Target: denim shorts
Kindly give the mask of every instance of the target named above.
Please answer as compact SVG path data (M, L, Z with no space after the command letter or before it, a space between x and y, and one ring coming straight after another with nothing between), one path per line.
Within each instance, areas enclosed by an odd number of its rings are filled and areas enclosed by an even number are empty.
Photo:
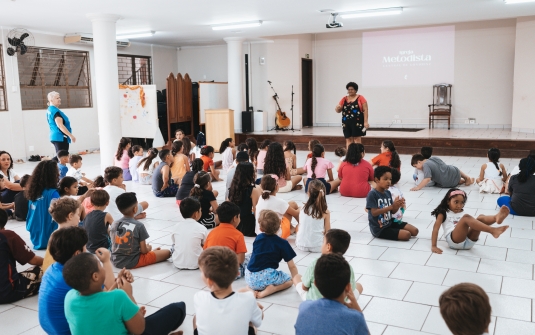
M472 249L476 242L477 241L473 241L468 238L466 238L464 242L456 243L452 240L451 235L453 233L449 232L445 237L449 247L452 249L459 250L467 250Z

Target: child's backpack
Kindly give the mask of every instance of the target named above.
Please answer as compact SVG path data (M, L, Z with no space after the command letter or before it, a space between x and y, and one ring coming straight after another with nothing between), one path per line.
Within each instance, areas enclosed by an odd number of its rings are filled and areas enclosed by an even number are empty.
M201 148L206 145L206 140L205 135L204 133L199 131L199 132L196 138L196 143L197 147Z

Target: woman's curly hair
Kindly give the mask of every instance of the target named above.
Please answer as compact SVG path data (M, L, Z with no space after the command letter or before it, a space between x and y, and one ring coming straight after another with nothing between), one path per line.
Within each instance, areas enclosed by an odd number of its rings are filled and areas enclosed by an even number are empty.
M35 201L42 196L43 191L46 189L57 189L59 180L59 172L58 167L56 162L52 160L47 160L45 161L41 161L35 168L31 175L26 188L26 197L28 200Z

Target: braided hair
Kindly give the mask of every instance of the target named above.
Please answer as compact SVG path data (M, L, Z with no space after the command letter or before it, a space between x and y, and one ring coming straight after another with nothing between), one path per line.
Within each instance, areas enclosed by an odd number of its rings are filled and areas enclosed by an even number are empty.
M499 176L503 176L501 175L503 174L498 164L499 162L500 156L501 154L499 149L495 148L492 148L488 150L488 154L487 155L489 159L489 161L493 163L498 171L499 171Z
M315 144L312 150L312 161L311 163L312 179L316 179L316 176L315 169L317 165L317 158L321 157L324 152L325 151L323 146L320 144Z

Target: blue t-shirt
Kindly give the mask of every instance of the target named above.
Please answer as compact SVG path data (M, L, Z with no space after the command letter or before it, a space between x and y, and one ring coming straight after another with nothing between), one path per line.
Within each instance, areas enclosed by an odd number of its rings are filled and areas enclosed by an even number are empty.
M71 334L67 320L64 311L64 301L67 294L72 288L66 284L62 275L63 265L57 262L51 265L44 274L39 291L38 302L39 321L42 328L48 334L66 335Z
M58 167L60 174L60 179L65 177L67 172L68 172L68 168L67 166L60 163L58 163Z
M43 192L41 197L34 201L30 200L28 201L29 210L26 222L26 228L30 233L30 239L36 250L46 249L51 235L58 227L57 223L53 220L48 210L52 201L60 197L57 189L45 189Z
M247 268L250 272L258 272L270 268L277 269L281 260L288 262L297 255L287 240L283 239L277 235L268 235L261 232L256 238L253 244L253 251L249 262Z
M381 209L392 205L393 201L390 191L386 190L382 193L373 188L372 188L368 194L366 198L366 207L368 210L368 217L370 230L373 236L378 237L382 230L388 227L392 224L392 215L389 210L389 212L375 216L372 215L371 209L374 208Z
M355 335L368 335L369 331L365 321L364 316L361 312L351 309L336 301L323 298L321 299L312 301L308 300L301 303L299 307L299 312L295 326L296 335L350 334Z

